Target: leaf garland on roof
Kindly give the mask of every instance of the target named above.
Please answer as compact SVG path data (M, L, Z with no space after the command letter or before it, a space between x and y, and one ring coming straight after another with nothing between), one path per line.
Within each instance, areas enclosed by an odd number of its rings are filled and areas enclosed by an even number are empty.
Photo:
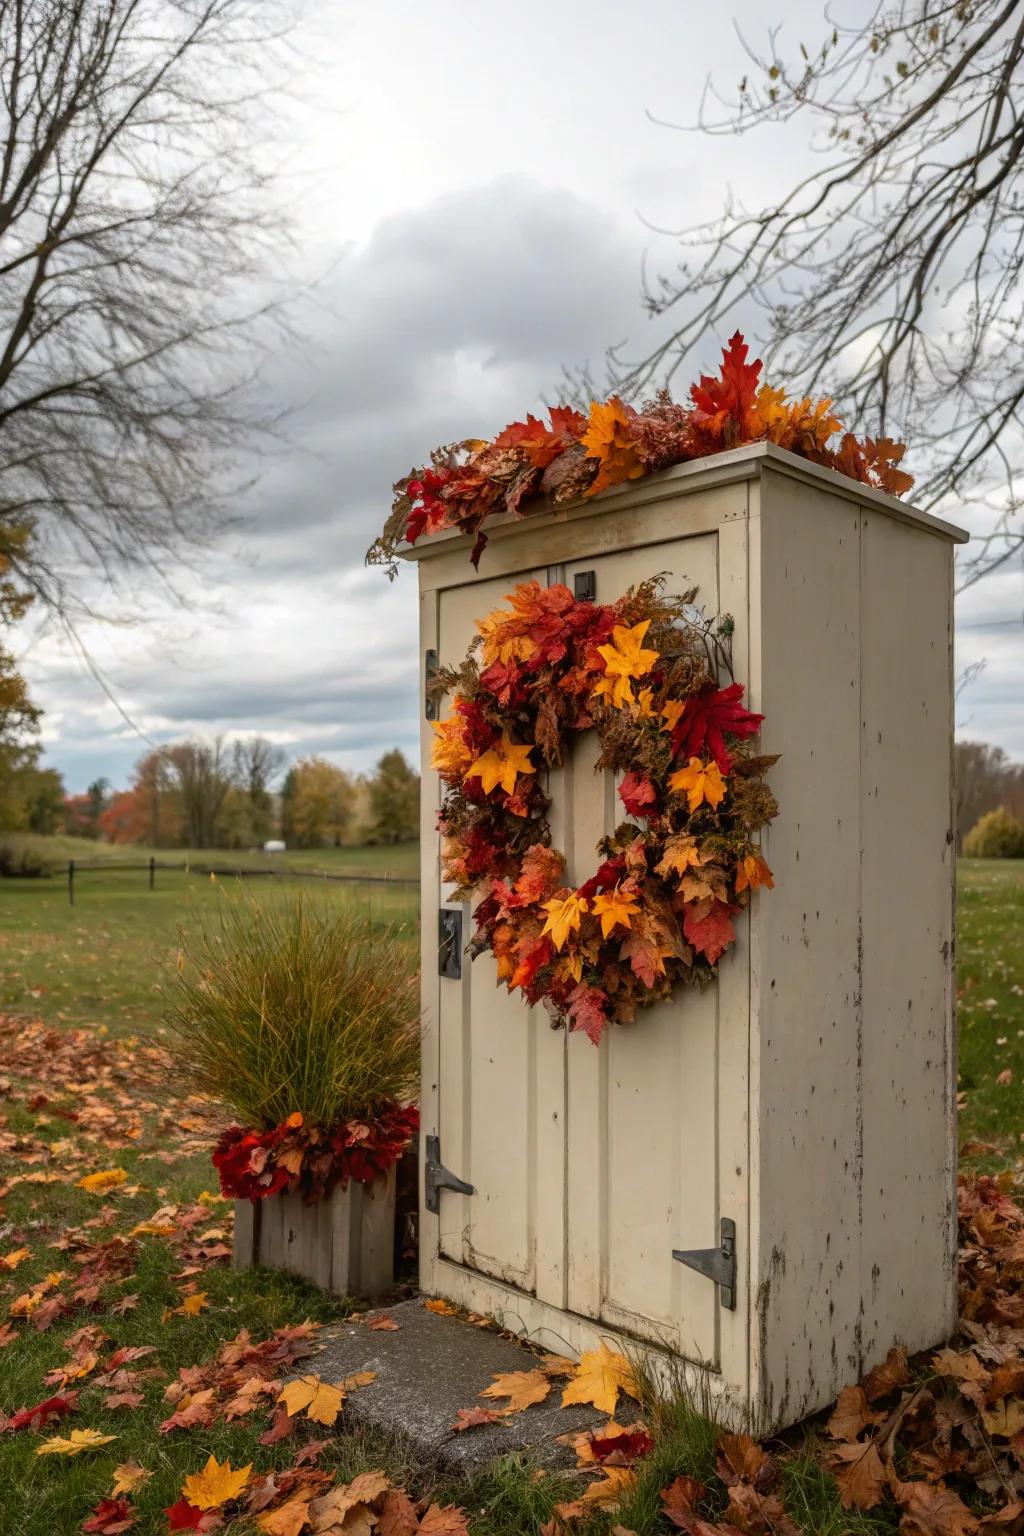
M592 401L586 415L564 404L550 408L547 423L530 414L506 427L492 442L470 439L435 449L429 464L395 483L393 507L382 534L367 553L367 563L383 565L392 577L397 571L395 555L401 543L414 544L423 536L451 529L476 536L470 559L477 566L488 538L482 526L498 512L520 516L542 497L559 507L661 469L764 440L891 495L901 496L911 488L914 478L900 467L906 446L888 439L857 438L832 414L830 398L786 400L785 392L761 380L762 361L748 361L748 347L738 330L724 347L718 376L703 376L690 388L688 404L675 403L666 390L638 409L614 395L605 401Z
M778 810L763 775L776 759L754 755L753 742L763 717L744 708L740 683L718 684L719 669L729 670L730 619L708 618L694 608L695 590L675 599L662 594L663 579L655 577L609 605L576 599L565 585L520 584L506 599L507 605L477 621L477 635L461 668L441 671L437 688L455 693L446 719L435 723L432 762L446 788L439 816L444 878L459 898L478 897L472 953L493 952L499 982L597 1043L610 1022L630 1023L639 1009L670 996L677 983L705 985L735 938L734 918L773 877L755 838ZM566 880L566 858L551 846L545 770L561 765L573 736L594 728L602 746L597 766L621 776L618 795L629 818L598 845L595 872L577 886Z

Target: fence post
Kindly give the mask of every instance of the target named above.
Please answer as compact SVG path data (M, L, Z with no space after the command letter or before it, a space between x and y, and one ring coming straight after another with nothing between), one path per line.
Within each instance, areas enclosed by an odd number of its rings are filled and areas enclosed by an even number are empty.
M155 856L151 855L149 862L149 886L150 890L153 890L155 886Z
M74 884L75 862L72 857L68 862L68 892L69 902L73 907L74 903Z

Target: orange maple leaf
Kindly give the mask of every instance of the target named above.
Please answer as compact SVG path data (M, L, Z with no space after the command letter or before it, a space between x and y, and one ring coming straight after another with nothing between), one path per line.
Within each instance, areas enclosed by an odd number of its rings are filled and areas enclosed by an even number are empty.
M606 488L641 476L646 472L632 428L636 413L616 396L603 403L595 401L591 403L587 428L581 438L588 458L599 460L598 474L586 492L589 497Z

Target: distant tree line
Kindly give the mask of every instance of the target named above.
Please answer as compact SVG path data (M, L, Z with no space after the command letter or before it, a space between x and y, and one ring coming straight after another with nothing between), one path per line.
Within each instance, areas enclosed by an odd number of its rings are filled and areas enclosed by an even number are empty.
M955 778L957 825L957 851L980 856L1024 856L1024 841L1018 853L1014 826L1019 830L1024 826L1024 764L1013 762L1001 748L974 742L957 742L955 748Z
M113 792L105 779L95 781L85 793L64 799L62 827L69 834L121 844L138 844L158 848L253 848L275 838L299 848L409 841L419 836L419 777L397 748L384 754L370 774L351 774L322 756L303 757L289 766L284 751L259 735L231 742L190 739L149 751L137 760L128 789Z
M11 658L0 650L0 832L60 833L117 844L138 844L158 848L251 848L280 837L291 847L308 848L370 843L389 844L416 839L419 825L419 777L399 749L384 753L371 773L351 774L321 756L302 758L289 765L284 751L258 735L231 742L189 739L146 752L135 765L128 788L116 791L105 777L94 780L83 794L66 795L59 771L40 767L39 710L33 705Z

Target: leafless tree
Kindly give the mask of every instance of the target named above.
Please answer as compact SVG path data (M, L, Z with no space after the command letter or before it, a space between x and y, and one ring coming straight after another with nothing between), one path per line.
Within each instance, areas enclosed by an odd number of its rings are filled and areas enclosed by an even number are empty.
M224 476L247 433L262 425L250 391L259 353L281 312L267 266L284 228L266 148L267 95L286 70L294 0L0 0L0 458L0 552L26 524L34 537L9 556L20 580L65 614L82 598L82 572L165 571L168 562L202 543L222 525Z
M196 740L189 740L174 744L164 750L163 757L173 775L180 795L185 822L187 845L194 848L214 848L217 844L217 821L231 784L222 741L218 736L212 744Z
M1001 748L977 742L958 741L955 746L955 779L957 814L957 853L961 851L963 839L982 816L1003 806L1019 819L1024 818L1024 765L1012 762Z
M812 54L801 44L795 62L782 55L779 30L771 32L763 53L748 47L752 71L728 100L709 86L694 127L708 134L751 134L766 125L792 124L816 152L816 164L778 201L751 212L729 201L720 219L684 231L678 270L644 279L647 306L672 322L662 343L640 361L612 353L613 386L635 395L671 378L708 331L723 330L754 309L763 314L762 340L777 375L795 387L825 390L839 401L852 427L909 441L918 504L932 508L969 501L986 510L984 534L961 571L966 586L1024 551L1020 513L1024 498L1024 305L1020 286L1024 256L1024 5L1020 0L891 0L876 7L868 21L843 26L826 10L827 36Z
M249 801L252 819L253 836L259 839L267 838L272 828L272 812L271 789L284 767L288 757L285 752L262 737L256 735L234 742L232 752L232 766L234 782Z

